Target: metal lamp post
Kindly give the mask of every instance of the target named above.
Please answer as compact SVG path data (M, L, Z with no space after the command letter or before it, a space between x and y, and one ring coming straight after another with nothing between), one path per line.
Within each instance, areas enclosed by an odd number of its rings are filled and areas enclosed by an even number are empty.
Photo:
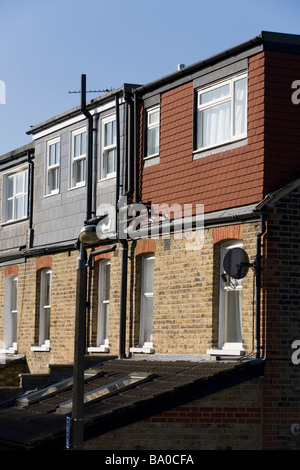
M96 245L99 241L95 224L87 224L81 231L78 238L80 245L80 252L77 261L76 298L75 327L74 357L73 376L73 391L72 418L67 418L67 446L73 450L82 450L84 438L84 365L85 347L86 325L86 305L87 267L92 256L116 250L116 245L99 250L90 252L88 260L87 257L86 247L91 247ZM101 221L104 217L98 217L97 222Z

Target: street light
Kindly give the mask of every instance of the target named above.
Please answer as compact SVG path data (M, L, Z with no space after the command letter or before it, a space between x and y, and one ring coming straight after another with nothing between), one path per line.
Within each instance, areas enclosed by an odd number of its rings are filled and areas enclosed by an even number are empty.
M88 265L87 260L86 247L91 247L96 245L99 240L96 233L96 225L87 223L80 232L78 239L80 253L77 262L76 289L75 335L74 350L73 381L73 392L72 415L72 419L67 421L67 436L71 433L71 449L76 450L82 450L83 446L84 418L84 365L85 345L86 323L86 292L87 270ZM114 246L91 252L89 256L115 250L116 246ZM67 447L69 437L67 437Z

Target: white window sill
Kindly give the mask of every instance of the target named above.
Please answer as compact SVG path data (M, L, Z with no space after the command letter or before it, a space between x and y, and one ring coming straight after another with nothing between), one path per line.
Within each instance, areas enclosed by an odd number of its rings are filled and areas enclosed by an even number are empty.
M144 168L146 168L160 163L160 155L158 154L156 155L144 157Z
M31 351L36 352L49 352L50 350L50 341L46 341L45 343L39 346L31 346Z
M56 190L54 190L49 193L46 193L44 196L44 198L47 198L60 194L60 190L58 189Z
M11 347L7 349L0 349L0 354L18 354L18 352L17 347Z
M1 225L2 226L4 227L8 225L12 225L18 223L26 221L28 221L28 217L26 216L24 217L23 217L19 219L13 219L6 221L2 222Z
M150 345L145 345L142 347L134 347L130 348L130 352L135 353L150 354L154 354L155 352L153 345L149 344Z
M81 182L74 186L72 186L67 190L70 191L74 191L74 190L86 187L86 182Z
M110 350L109 346L103 345L96 347L89 347L87 350L92 353L106 353L110 352Z
M226 348L222 349L213 349L207 350L207 354L211 355L212 356L218 356L222 355L223 356L241 356L245 354L245 351L241 349L231 349Z

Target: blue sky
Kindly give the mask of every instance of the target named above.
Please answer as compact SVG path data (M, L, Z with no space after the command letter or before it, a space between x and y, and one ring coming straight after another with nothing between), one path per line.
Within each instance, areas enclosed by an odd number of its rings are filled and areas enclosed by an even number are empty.
M296 34L300 33L300 4L299 0L129 0L0 0L0 84L4 82L6 87L5 104L0 104L0 155L29 143L32 137L25 134L30 127L80 104L80 96L68 92L80 89L80 77L84 72L87 76L87 89L105 89L116 88L125 83L145 84L175 71L179 63L190 65L253 38L263 30ZM88 99L98 96L90 94Z

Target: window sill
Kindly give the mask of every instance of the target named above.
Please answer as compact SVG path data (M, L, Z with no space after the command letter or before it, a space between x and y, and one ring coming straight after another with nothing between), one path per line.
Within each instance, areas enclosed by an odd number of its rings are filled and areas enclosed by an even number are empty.
M154 354L155 352L153 346L149 345L150 346L146 345L148 346L138 347L134 347L130 348L130 352L135 353L141 354L139 353L148 354Z
M72 191L79 189L84 188L86 187L86 183L84 182L80 183L76 184L78 185L72 186L67 190Z
M3 227L7 226L12 225L26 221L30 220L29 219L27 216L25 217L23 217L19 219L12 220L6 221L1 223L2 228Z
M207 354L211 355L212 356L243 356L245 353L245 351L241 349L229 349L225 348L223 349L213 349L207 350Z
M44 198L50 198L56 196L57 196L61 193L59 192L61 191L57 190L55 191L54 191L50 193L44 195Z
M109 174L108 175L103 177L98 180L100 182L104 182L108 180L110 180L116 178L116 172Z
M16 346L12 347L11 347L7 349L0 349L0 354L18 354L18 351Z
M98 347L90 347L86 350L89 352L94 353L106 353L110 352L110 350L109 346L102 345Z
M36 352L49 352L51 348L50 347L50 342L46 342L46 343L39 346L31 346L31 351Z
M159 154L151 156L147 157L144 157L144 168L146 168L160 163L160 158Z
M203 149L198 149L193 152L193 160L195 160L206 157L212 155L235 149L243 146L247 145L248 141L248 139L247 138L243 138L236 141L232 141L216 146Z

